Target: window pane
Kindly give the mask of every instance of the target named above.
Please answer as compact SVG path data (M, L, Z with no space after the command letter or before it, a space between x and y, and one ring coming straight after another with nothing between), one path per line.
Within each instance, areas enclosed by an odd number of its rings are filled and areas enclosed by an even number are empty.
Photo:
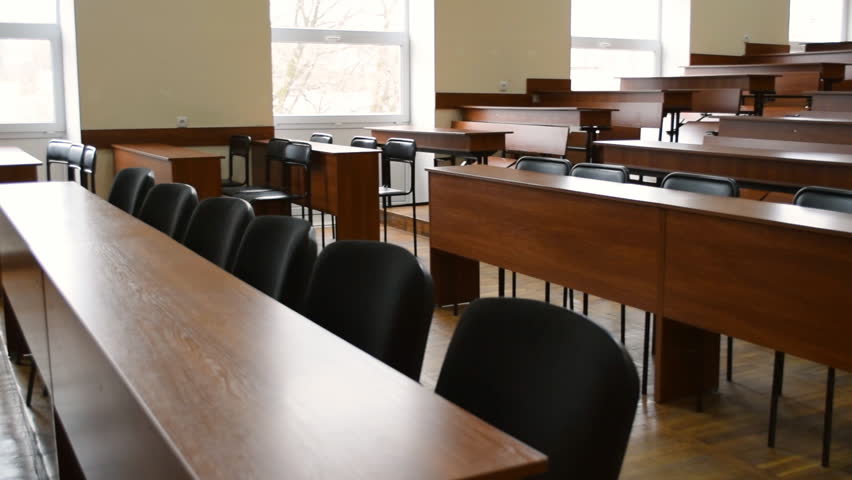
M56 23L56 0L0 0L0 23Z
M55 123L51 45L49 40L10 39L0 39L0 112L0 124L47 123Z
M333 29L367 31L405 31L405 0L363 0L342 2L338 0L270 0L271 24L273 28L296 28Z
M636 39L659 39L659 19L658 0L572 0L571 9L571 36L576 37L590 37Z
M656 75L656 56L654 51L595 49L587 49L571 48L571 86L573 90L620 90L620 77L639 77Z
M279 115L342 115L365 114L401 114L401 48L397 45L273 43L272 48L274 114Z
M790 0L789 40L796 42L831 42L842 41L842 27L843 0Z

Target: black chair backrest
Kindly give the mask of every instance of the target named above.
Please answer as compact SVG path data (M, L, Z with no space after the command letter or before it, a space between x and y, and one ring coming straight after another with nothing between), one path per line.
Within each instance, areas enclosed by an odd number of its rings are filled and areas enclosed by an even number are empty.
M297 311L301 311L304 297L317 254L317 246L310 224L304 220L292 217L268 215L255 218L246 229L239 247L233 269L233 274L266 294Z
M814 186L809 186L798 190L794 197L793 202L795 205L847 213L852 213L852 190L847 190Z
M114 178L108 198L108 202L130 214L136 216L148 192L154 186L154 177L153 173L150 169L137 167L135 168L126 168L118 172Z
M436 393L549 456L548 473L540 478L614 479L618 477L627 445L638 401L639 383L635 366L627 353L608 332L578 313L534 300L506 298L490 298L473 301L465 311L456 328L437 382Z
M67 154L72 144L69 140L53 139L48 142L46 153L46 159L48 163L68 163Z
M674 172L665 176L661 183L661 188L728 197L739 197L739 190L737 182L731 178L700 174L678 172Z
M95 177L97 154L97 150L94 146L86 145L83 151L81 165L80 179L82 187L89 189L93 192L95 192Z
M252 140L250 136L244 135L232 135L229 140L229 154L231 157L235 156L239 156L244 158L248 158Z
M246 228L254 217L252 207L247 201L233 197L213 197L201 201L196 208L189 222L183 244L203 257L222 268L230 271L240 242Z
M556 158L533 156L522 156L517 161L515 165L516 169L520 170L559 175L569 175L571 170L572 165L570 161Z
M401 138L389 138L382 148L382 159L388 161L397 161L411 164L415 161L416 151L417 150L416 143L413 139Z
M292 141L287 143L284 149L284 156L283 154L284 163L298 166L309 167L311 159L312 148L310 144L303 142Z
M354 136L351 141L350 146L364 148L376 149L379 146L375 137L365 136Z
M333 143L333 136L330 134L320 132L316 132L311 135L310 140L311 142L324 143L329 144Z
M626 167L618 165L590 163L580 163L573 166L569 176L593 179L621 183L626 183L629 179L629 172Z
M182 242L190 219L198 203L197 191L190 185L178 183L166 183L156 185L149 191L139 211L138 218L176 240Z
M71 144L66 154L67 164L67 181L77 181L76 176L81 169L85 152L85 146L81 144ZM81 179L83 175L81 171L80 175ZM82 186L82 180L81 181Z
M305 302L305 316L414 380L419 379L433 308L432 278L420 264L415 256L401 247L392 244L370 241L342 240L325 247L317 259Z

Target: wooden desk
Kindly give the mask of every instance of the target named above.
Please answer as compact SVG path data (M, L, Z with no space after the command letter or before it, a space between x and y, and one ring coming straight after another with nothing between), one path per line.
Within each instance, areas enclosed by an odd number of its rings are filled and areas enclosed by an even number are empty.
M744 137L806 142L825 143L852 144L852 120L785 117L755 117L734 116L730 117L719 117L719 136L725 136Z
M467 478L522 478L545 470L546 457L469 414L183 247L159 232L73 184L57 182L0 186L0 237L3 284L11 302L20 318L79 463L88 479L145 479L326 478L330 479ZM56 245L72 245L93 255L72 255ZM43 279L43 292L28 281Z
M820 111L852 112L852 91L810 91L805 93L811 96L811 110L815 112Z
M379 150L312 142L306 142L312 146L311 161L311 207L337 216L337 239L379 240L378 168ZM268 177L271 187L282 188L288 181L290 191L299 192L304 191L302 170L293 168L292 172L283 172L280 164L272 162L267 176L266 157L266 150L269 140L253 140L251 168L253 183L257 185L263 185Z
M221 156L177 146L161 144L113 144L114 154L115 171L132 167L141 167L148 168L153 171L156 183L184 183L192 185L196 190L200 199L221 196L221 169L220 164Z
M43 164L41 161L25 152L18 147L4 146L0 146L0 183L27 182L33 182L37 181L37 167Z
M748 148L737 146L703 144L676 144L665 142L641 141L604 141L595 143L597 158L600 162L627 166L632 169L657 173L680 171L718 175L735 178L744 187L791 193L803 186L816 185L848 189L852 189L852 154L811 152L789 152L779 148L772 149Z
M847 295L852 275L852 215L781 204L695 194L649 187L475 165L430 169L431 272L435 283L436 301L441 304L469 301L479 296L478 279L480 261L657 313L655 400L663 402L695 393L700 384L709 389L718 384L719 338L715 331L845 370L852 368L851 323L838 320L838 313L852 310L852 296ZM565 212L571 212L572 220L565 222Z
M758 74L743 74L735 75L730 74L726 75L701 75L658 77L626 77L621 79L621 90L673 89L690 89L694 90L721 89L736 89L745 90L755 95L755 111L756 115L762 115L765 95L775 91L775 82L778 75ZM708 110L706 112L721 113L737 113L733 112ZM727 108L727 104L721 104L720 107Z
M505 135L513 132L497 129L492 131L426 127L400 126L381 126L379 127L366 127L380 144L384 144L389 138L397 137L413 139L416 143L418 151L448 154L460 156L472 156L477 157L479 163L487 163L488 156L505 149Z
M798 63L794 64L743 64L721 65L693 65L684 67L684 74L688 76L718 74L773 74L778 75L775 82L775 93L782 95L803 95L805 91L820 90L831 90L834 83L841 81L845 78L846 65L841 63Z
M847 154L852 154L852 145L826 143L804 142L776 140L771 140L756 138L735 137L725 136L705 136L703 139L703 145L723 145L733 147L742 147L752 149L760 149L793 152L817 152Z

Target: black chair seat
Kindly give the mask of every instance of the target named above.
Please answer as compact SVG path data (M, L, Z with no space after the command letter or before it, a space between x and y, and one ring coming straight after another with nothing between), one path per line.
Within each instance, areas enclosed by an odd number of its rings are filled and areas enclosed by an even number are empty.
M223 183L222 192L223 194L229 196L234 196L243 193L269 191L273 189L269 187L260 186L256 185L248 185L250 186L242 185L226 186L225 187Z
M223 188L229 187L233 187L244 186L244 183L238 181L225 179L224 181L223 179L221 184Z
M403 190L398 189L384 186L379 186L379 197L386 196L384 197L391 196L397 196L406 195L410 193Z
M282 200L295 199L300 199L305 196L302 194L296 194L275 190L264 190L266 191L243 192L233 195L236 198L240 198L249 202L260 201Z

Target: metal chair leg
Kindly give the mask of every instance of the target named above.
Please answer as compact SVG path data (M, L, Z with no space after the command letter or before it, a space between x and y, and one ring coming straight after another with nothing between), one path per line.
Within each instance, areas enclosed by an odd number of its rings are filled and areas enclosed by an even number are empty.
M33 361L28 380L28 384L26 398L26 406L31 407L32 394L33 392L35 379L36 369L36 365Z
M583 313L584 315L588 315L588 295L587 293L583 293Z
M502 268L498 268L498 297L505 297L505 270Z
M550 303L550 282L545 282L545 303Z
M516 291L517 281L516 272L512 272L512 297L516 299Z
M651 314L651 355L654 356L656 352L656 330L657 332L655 319L653 314Z
M782 377L783 379L784 361L784 353L776 351L773 370L773 375L771 393L770 413L768 437L768 446L773 449L775 445L777 423L778 401L780 394L779 384Z
M387 243L387 228L388 230L387 221L387 197L383 197L383 214L384 236L384 242Z
M570 310L574 311L574 291L573 289L569 289L569 306Z
M727 356L726 375L727 381L730 382L732 381L732 372L733 350L733 337L728 336L727 341Z
M563 288L563 300L562 304L563 308L567 308L568 296L568 290L567 288Z
M325 239L325 213L321 211L320 210L321 218L321 243L324 248L326 244Z
M620 338L622 345L625 345L626 315L626 306L623 304L621 304L620 311L621 317L621 321Z
M649 343L650 313L646 312L645 317L645 327L643 343L644 343L643 350L643 361L642 374L641 391L642 395L647 395L648 370L649 362Z
M413 233L413 249L415 257L417 256L417 229L416 208L416 204L414 201L414 197L412 194L412 211Z
M822 463L822 467L829 467L832 429L833 403L835 380L835 368L829 367L827 376L826 389L826 394L824 420Z

